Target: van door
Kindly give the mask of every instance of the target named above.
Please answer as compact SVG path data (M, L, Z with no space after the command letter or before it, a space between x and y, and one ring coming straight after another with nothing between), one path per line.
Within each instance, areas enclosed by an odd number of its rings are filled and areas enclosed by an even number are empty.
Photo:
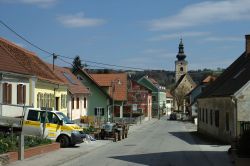
M42 130L41 130L42 125L41 120L43 119L42 116L41 111L35 110L30 109L28 112L28 115L25 115L24 121L23 124L22 131L24 135L41 136Z
M61 128L60 121L58 117L55 113L51 112L48 112L47 114L47 118L48 122L46 124L46 130L45 128L46 133L46 137L52 139L52 140L56 140L57 136L60 135Z

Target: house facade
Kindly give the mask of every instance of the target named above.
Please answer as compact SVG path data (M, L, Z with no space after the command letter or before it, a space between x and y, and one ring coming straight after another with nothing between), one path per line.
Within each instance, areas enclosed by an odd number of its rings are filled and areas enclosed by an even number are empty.
M111 102L111 98L107 92L101 88L101 87L86 71L82 69L79 69L74 71L74 75L76 76L78 80L80 80L83 85L88 89L90 93L88 97L88 107L87 116L93 116L97 118L100 118L105 121L110 121L111 117L111 111L109 107L109 106Z
M172 113L173 109L173 97L171 93L170 94L170 90L167 90L166 93L166 115L170 115Z
M112 110L112 116L116 117L123 118L123 108L127 101L127 74L125 73L114 73L112 74L91 74L91 76L103 89L103 90L107 92L112 99L112 102L109 104L111 104L109 108ZM114 108L114 113L113 111Z
M166 111L166 91L165 87L159 85L156 81L151 78L148 77L148 76L144 76L137 81L137 82L143 86L144 86L149 89L152 93L152 116L154 117L158 117L165 113Z
M150 120L152 117L152 91L143 86L139 84L135 81L133 80L129 80L128 83L128 99L127 103L124 107L124 110L127 118L128 117L133 116L134 118L133 114L137 114L138 115L143 114L145 118L145 120ZM135 107L134 109L132 108Z
M15 92L17 92L16 94L18 99L16 103L22 103L31 107L39 108L42 107L49 107L66 113L67 108L61 107L61 99L62 95L67 95L67 87L48 67L37 55L6 40L7 39L0 38L1 52L1 60L2 72L9 72L13 73L12 76L18 76L15 81L12 78L13 84L6 84L2 85L2 96L9 96L12 91L12 100L8 99L8 105L15 104ZM21 114L16 111L15 112L17 117ZM5 98L3 97L3 102L6 102ZM11 107L19 107L14 105ZM1 110L4 111L5 107ZM7 77L2 77L6 79ZM6 95L6 90L8 91ZM4 75L6 76L6 73Z
M60 103L64 103L63 99L67 101L66 105L62 105L61 107L67 107L67 116L73 121L79 123L82 116L87 116L88 108L88 98L90 93L88 89L82 84L80 80L77 79L75 75L71 72L71 69L61 67L57 66L54 66L54 71L53 69L53 65L51 64L47 64L50 68L68 87L67 95L61 94L62 96L61 98L62 102Z
M216 80L207 87L198 99L198 131L205 134L212 136L222 141L230 143L234 139L242 134L246 128L250 123L250 114L249 110L250 102L250 74L249 76L250 68L250 35L246 35L246 48L245 52L226 69Z

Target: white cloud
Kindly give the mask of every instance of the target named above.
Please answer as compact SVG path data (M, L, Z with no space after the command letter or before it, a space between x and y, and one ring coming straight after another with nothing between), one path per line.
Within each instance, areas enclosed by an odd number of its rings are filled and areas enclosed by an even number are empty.
M83 12L80 12L80 13L69 15L62 15L57 17L57 20L62 24L67 27L75 28L84 27L98 26L104 24L106 21L102 19L88 18L85 17Z
M204 38L204 41L219 42L228 42L226 41L234 42L235 41L236 42L245 40L241 37L206 37L208 38Z
M225 0L221 1L208 1L187 6L183 9L177 14L166 18L156 19L149 22L149 26L151 30L161 30L178 29L195 26L207 24L216 22L225 21L248 20L250 19L250 1L248 0Z
M189 37L195 37L206 36L210 33L206 32L183 32L181 33L177 33L167 34L163 34L149 39L149 41L161 41L173 39L184 37L184 38Z
M52 6L58 1L60 0L0 0L0 2L9 3L19 3L26 4L35 5L41 7L48 7Z

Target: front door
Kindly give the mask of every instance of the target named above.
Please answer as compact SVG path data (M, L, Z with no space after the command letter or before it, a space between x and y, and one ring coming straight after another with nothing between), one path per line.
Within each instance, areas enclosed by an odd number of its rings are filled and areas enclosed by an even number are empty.
M59 97L56 97L56 103L55 108L58 112L59 110Z

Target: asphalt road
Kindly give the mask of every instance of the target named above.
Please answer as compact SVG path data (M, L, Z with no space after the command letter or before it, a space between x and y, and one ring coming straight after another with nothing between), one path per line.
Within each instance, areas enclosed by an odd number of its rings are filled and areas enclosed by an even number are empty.
M110 143L86 154L67 161L61 165L67 166L76 165L91 166L143 166L141 165L157 166L223 166L232 165L226 151L229 147L229 146L203 141L194 134L195 126L189 123L174 121L168 121L165 117L160 120L154 121L150 123L146 123L136 130L136 126L127 139L114 143Z

